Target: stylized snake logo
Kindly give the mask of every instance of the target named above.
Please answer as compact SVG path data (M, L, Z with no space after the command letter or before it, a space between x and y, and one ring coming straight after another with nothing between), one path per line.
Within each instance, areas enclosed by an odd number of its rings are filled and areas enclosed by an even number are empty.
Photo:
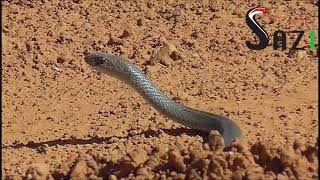
M253 8L248 11L246 15L246 22L247 24L259 38L260 41L259 44L253 44L249 41L246 41L246 46L247 44L248 48L255 50L259 50L263 49L267 47L269 41L269 37L267 33L260 25L256 20L255 17L256 14L262 14L267 13L267 10L264 8Z

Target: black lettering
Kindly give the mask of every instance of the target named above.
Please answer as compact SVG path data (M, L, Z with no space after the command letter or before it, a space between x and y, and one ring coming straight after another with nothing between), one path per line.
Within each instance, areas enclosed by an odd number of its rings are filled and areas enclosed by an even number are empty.
M294 33L299 33L299 34L296 40L295 40L291 49L294 50L304 50L304 48L298 48L298 45L304 34L304 31L300 31L296 30L297 31L291 31Z
M275 31L273 35L273 49L276 50L279 48L279 34L281 34L281 49L284 50L286 49L286 33L283 31Z
M259 39L259 43L257 44L253 44L249 41L246 41L246 44L248 48L255 50L261 50L267 47L269 40L268 34L267 33L260 25L256 20L254 15L252 20L249 15L255 8L253 8L247 12L246 18L246 22L247 24L258 37Z

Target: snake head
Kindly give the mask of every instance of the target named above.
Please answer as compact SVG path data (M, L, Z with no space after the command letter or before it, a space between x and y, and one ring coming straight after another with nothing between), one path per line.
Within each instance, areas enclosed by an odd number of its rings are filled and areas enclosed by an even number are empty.
M91 53L87 54L84 58L85 62L96 70L102 73L104 73L121 80L126 80L131 66L129 62L126 60L118 56L110 54L99 52L95 53Z
M85 55L84 59L86 63L90 65L92 67L100 72L108 74L113 73L114 75L114 71L117 70L116 62L117 56L100 52L96 52L98 53L90 53L86 55Z
M85 55L84 59L86 63L92 66L93 67L101 66L102 65L108 61L108 57L107 54L103 53L92 53Z

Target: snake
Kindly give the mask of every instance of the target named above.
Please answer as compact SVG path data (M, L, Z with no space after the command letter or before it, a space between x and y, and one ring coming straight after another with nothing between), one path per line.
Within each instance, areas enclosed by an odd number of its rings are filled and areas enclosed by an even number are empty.
M121 81L130 86L140 94L143 98L146 101L154 107L157 111L176 122L190 128L210 133L210 131L215 130L219 132L223 138L224 143L226 147L231 145L232 142L237 138L241 137L241 130L237 124L229 118L219 115L203 111L189 107L181 103L179 103L173 100L160 91L141 70L127 59L117 55L100 52L96 52L94 53L88 53L84 55L85 62L94 69L101 73L106 74Z

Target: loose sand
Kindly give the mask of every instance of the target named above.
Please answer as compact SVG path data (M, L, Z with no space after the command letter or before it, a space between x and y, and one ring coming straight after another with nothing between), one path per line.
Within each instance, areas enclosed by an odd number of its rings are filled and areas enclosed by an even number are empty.
M130 179L275 179L316 179L318 167L318 137L317 68L318 64L316 51L272 50L272 33L277 30L306 30L299 46L309 48L309 30L317 30L317 6L314 0L270 1L238 1L234 3L222 1L154 1L145 4L143 0L131 1L87 1L83 0L63 1L2 1L2 131L2 179L68 178L115 179L122 177ZM186 128L166 118L148 105L135 91L122 82L93 70L83 61L84 53L101 51L120 55L127 58L147 74L155 85L170 97L191 107L227 116L237 122L243 131L244 138L235 142L230 148L225 148L219 143L221 139L214 132L209 135ZM266 7L270 16L257 15L257 19L270 35L270 44L266 49L258 51L249 50L244 41L257 39L245 22L245 14L251 7ZM298 35L289 33L287 40L289 48Z

